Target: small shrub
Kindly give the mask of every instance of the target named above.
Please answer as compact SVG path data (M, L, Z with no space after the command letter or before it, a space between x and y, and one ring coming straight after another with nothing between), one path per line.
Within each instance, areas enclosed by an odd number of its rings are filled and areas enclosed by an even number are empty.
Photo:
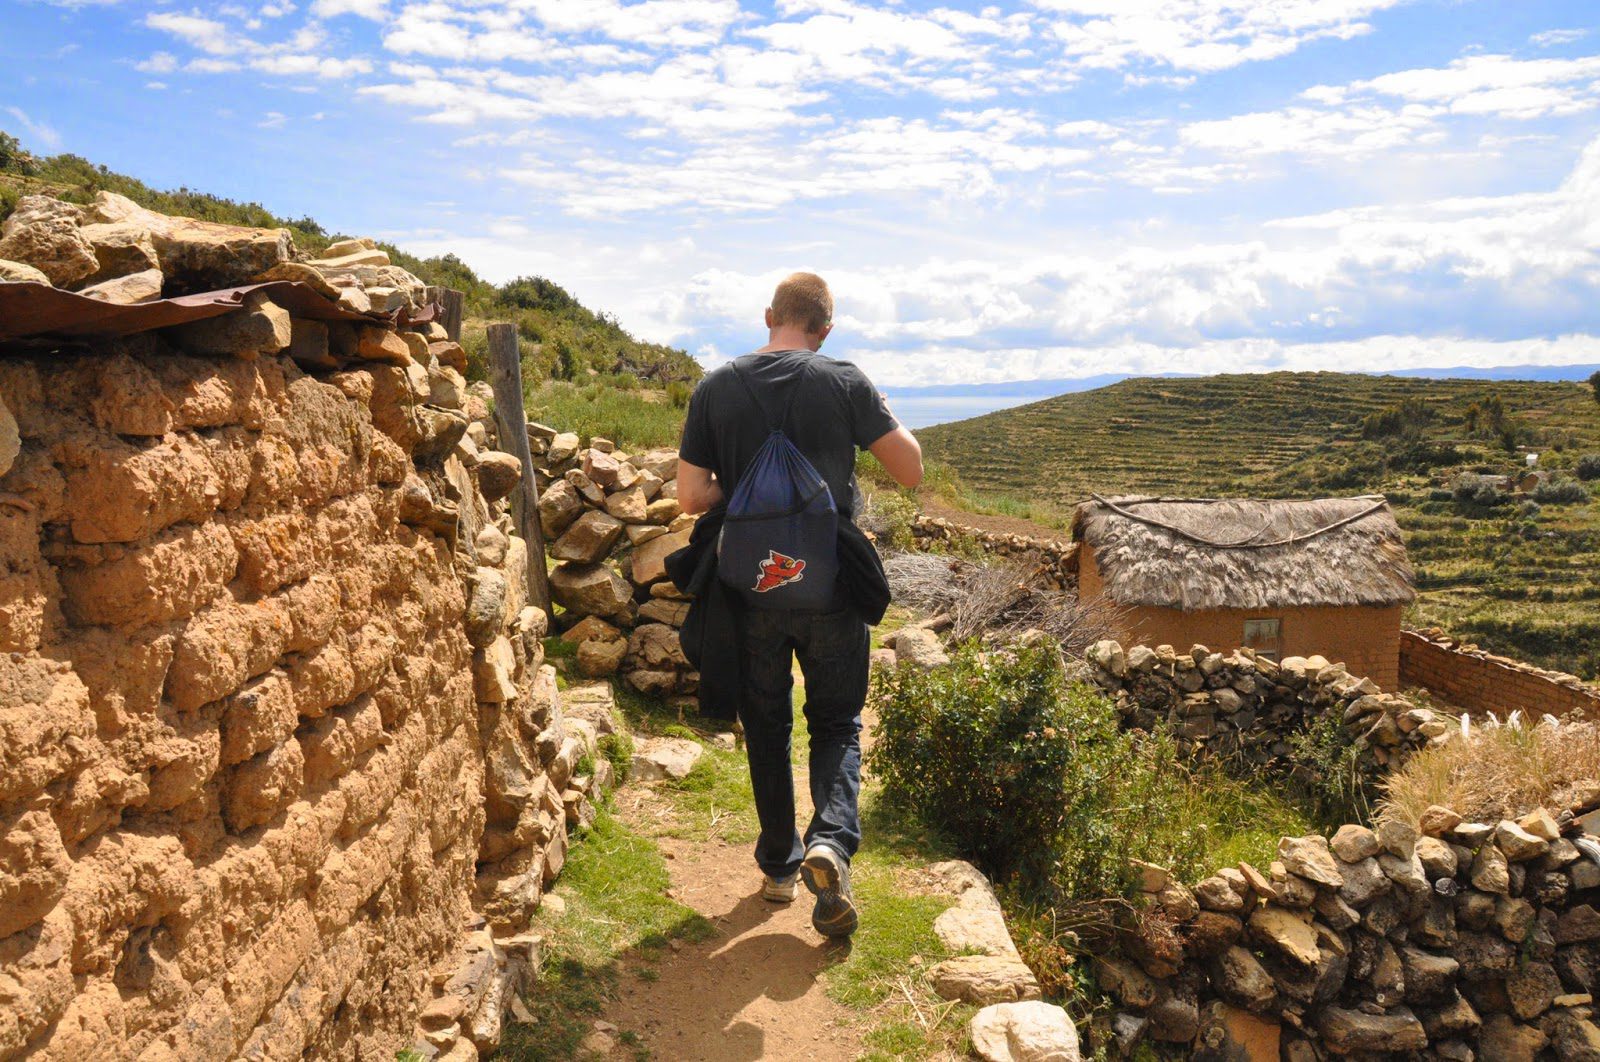
M600 736L597 743L598 752L611 763L614 775L614 785L619 786L625 782L629 776L634 750L634 741L632 735L624 730Z
M673 380L668 383L666 389L666 395L669 402L675 409L686 409L693 391L692 386L682 381Z
M1372 796L1370 784L1360 769L1360 750L1350 741L1339 712L1327 712L1314 718L1308 726L1290 737L1292 772L1299 786L1309 796L1323 821L1367 821L1371 814Z
M1113 707L1081 690L1068 690L1056 653L1033 648L984 656L970 643L957 651L951 665L925 672L907 668L877 673L875 695L880 706L880 737L869 757L888 794L907 803L1000 878L1019 875L1039 885L1056 875L1056 853L1069 829L1088 842L1082 861L1086 877L1104 877L1099 866L1117 842L1111 833L1115 780L1128 755Z
M913 541L912 525L919 511L913 498L898 491L886 490L873 490L865 493L860 512L855 515L855 523L861 530L872 534L879 550L908 550Z
M1575 466L1575 473L1578 479L1587 482L1600 479L1600 454L1587 454L1579 458Z
M1491 477L1473 473L1463 473L1453 484L1452 497L1458 509L1465 513L1479 512L1509 503L1510 495Z
M906 668L876 674L874 693L880 712L879 738L869 758L890 799L901 801L999 880L1012 882L1034 902L1057 906L1068 924L1080 924L1080 916L1131 894L1134 887L1131 859L1155 861L1183 877L1209 869L1208 859L1236 840L1235 830L1256 817L1241 810L1252 798L1239 783L1222 783L1220 776L1191 774L1169 734L1121 730L1115 707L1095 689L1066 681L1058 652L1048 647L1014 648L985 654L971 641L957 650L950 665L927 672ZM1232 858L1260 857L1254 844ZM1289 814L1271 824L1299 824L1299 817Z
M1567 479L1551 479L1539 484L1533 492L1533 499L1541 504L1568 504L1585 503L1591 500L1590 489L1579 481Z
M1411 397L1364 417L1362 423L1362 437L1369 440L1401 435L1414 434L1434 419L1433 410L1420 398Z

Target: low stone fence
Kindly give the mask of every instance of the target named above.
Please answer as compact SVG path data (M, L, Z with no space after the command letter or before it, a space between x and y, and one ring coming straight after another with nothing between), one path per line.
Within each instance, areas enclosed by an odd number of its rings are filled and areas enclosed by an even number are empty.
M945 518L919 513L911 523L915 547L925 549L939 543L963 543L980 548L990 553L1041 566L1051 589L1065 589L1077 586L1076 547L1069 539L1042 539L1021 535L989 531L953 522Z
M1317 1059L1336 1057L1514 1060L1596 1058L1600 1049L1592 999L1600 969L1600 848L1571 814L1539 810L1516 822L1470 823L1437 806L1424 814L1420 830L1393 821L1373 830L1346 824L1329 840L1319 836L1282 839L1276 861L1264 872L1244 862L1188 887L1153 866L1145 870L1147 914L1123 939L1123 957L1095 959L1096 979L1122 1006L1103 1024L1101 1036L1129 1050L1143 1037L1178 1046L1194 1059Z
M1197 645L1182 653L1169 646L1125 648L1115 641L1101 641L1086 656L1090 679L1112 697L1126 725L1148 730L1164 724L1186 748L1262 766L1290 761L1293 736L1320 718L1335 717L1347 738L1360 750L1360 764L1369 778L1398 765L1412 752L1448 732L1447 720L1403 697L1383 692L1369 679L1351 676L1342 665L1315 656L1274 662L1245 648L1225 655Z
M550 576L553 599L564 608L562 639L576 643L576 667L584 676L597 677L619 672L633 689L688 705L698 688L698 675L682 653L678 632L687 613L689 599L666 577L665 558L687 544L696 517L682 513L677 502L677 451L663 448L630 455L599 436L581 449L579 436L530 423L530 443L541 473L540 518L551 558L557 562Z
M1560 717L1575 712L1588 719L1600 719L1600 689L1569 674L1545 670L1456 641L1436 629L1402 631L1400 642L1400 684L1422 688L1465 712L1506 718L1513 710L1535 719L1544 714Z

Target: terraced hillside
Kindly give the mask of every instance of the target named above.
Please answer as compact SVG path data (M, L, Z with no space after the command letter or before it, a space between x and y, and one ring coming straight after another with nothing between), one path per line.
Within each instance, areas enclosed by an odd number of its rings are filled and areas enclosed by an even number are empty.
M1437 380L1330 373L1277 373L1182 379L1138 379L918 431L930 457L951 467L959 476L958 501L972 508L1057 522L1091 491L1282 497L1383 491L1389 495L1405 528L1422 591L1412 621L1444 627L1497 650L1594 678L1600 674L1600 506L1594 503L1594 483L1575 476L1583 455L1600 453L1600 405L1587 384L1507 381ZM1462 473L1507 474L1523 466L1530 451L1555 480L1533 496L1455 490Z

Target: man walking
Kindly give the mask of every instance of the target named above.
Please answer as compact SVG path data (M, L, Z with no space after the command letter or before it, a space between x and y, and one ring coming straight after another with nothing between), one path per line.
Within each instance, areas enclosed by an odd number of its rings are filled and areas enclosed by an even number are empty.
M864 614L874 623L883 610L858 604L870 573L850 558L873 554L851 522L859 500L853 473L857 447L869 450L897 482L909 487L922 480L921 448L909 431L898 424L874 386L858 368L817 354L832 328L833 299L825 282L813 273L795 273L779 283L765 315L770 337L766 346L706 375L691 398L680 448L678 499L685 513L711 513L699 522L720 529L720 509L774 429L770 411L787 411L777 425L826 483L839 514L840 569L826 608L798 611L719 601L738 616L720 629L740 642L736 657L699 643L693 648L701 670L703 706L707 688L736 676L736 712L744 728L752 784L761 830L755 851L767 900L793 901L801 879L817 898L811 919L825 937L848 937L859 922L849 883L849 864L861 840L859 814L861 713L867 692L869 636ZM803 836L798 832L791 765L793 662L797 656L805 680L810 786L815 812ZM775 554L754 590L804 578L803 564ZM685 624L685 652L690 652L690 623ZM711 608L702 596L693 607Z

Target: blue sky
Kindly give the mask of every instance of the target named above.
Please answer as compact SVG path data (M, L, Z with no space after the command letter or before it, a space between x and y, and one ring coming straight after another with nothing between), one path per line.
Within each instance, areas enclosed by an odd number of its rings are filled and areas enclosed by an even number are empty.
M1127 372L1346 369L1600 362L1600 3L1580 0L1050 0L974 5L866 0L289 0L199 5L102 0L0 0L0 124L40 152L73 151L161 186L189 185L431 254L452 250L491 279L544 273L643 336L684 346L709 365L760 343L760 312L776 278L797 267L823 272L839 299L832 353L857 360L884 384L954 384Z

